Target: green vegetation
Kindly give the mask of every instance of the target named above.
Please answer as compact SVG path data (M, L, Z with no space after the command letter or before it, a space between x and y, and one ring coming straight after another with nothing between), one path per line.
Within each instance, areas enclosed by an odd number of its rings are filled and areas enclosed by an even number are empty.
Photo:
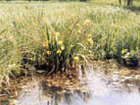
M0 63L0 82L8 82L9 77L14 77L20 75L24 69L29 69L31 68L26 66L33 66L39 69L45 69L49 73L53 73L58 71L65 72L69 70L73 70L77 69L79 64L82 64L86 62L90 59L98 59L102 60L109 59L116 59L120 62L124 63L129 66L137 66L140 59L140 11L135 9L131 10L131 8L127 9L122 7L118 7L118 0L107 1L105 0L95 0L89 3L77 2L30 2L32 3L26 2L12 2L6 3L4 2L0 4ZM133 3L135 5L137 1Z

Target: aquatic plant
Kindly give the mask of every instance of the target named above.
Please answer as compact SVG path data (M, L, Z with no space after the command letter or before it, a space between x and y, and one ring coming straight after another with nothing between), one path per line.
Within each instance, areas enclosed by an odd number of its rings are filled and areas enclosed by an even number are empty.
M69 23L64 23L65 27L59 26L61 27L55 27L55 31L52 26L52 28L51 28L46 24L41 30L43 39L41 43L39 44L37 49L35 49L35 60L36 66L39 70L40 66L41 68L46 70L49 73L57 72L58 71L65 72L70 69L73 70L77 69L78 66L75 66L81 62L86 61L88 61L85 59L89 58L90 47L93 43L92 36L89 30L90 30L91 23L90 20L86 20L82 23L84 24L79 23L80 20L77 16L76 18L78 19L71 19ZM59 31L56 31L61 29L63 31L57 32ZM41 66L43 65L44 67L42 68Z

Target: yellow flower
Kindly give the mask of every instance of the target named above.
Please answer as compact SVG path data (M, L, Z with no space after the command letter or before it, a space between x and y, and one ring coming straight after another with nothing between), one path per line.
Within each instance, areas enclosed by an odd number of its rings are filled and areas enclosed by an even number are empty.
M86 21L85 19L84 25L88 25L92 22L91 21L87 19Z
M61 33L57 32L54 34L58 37L61 35L59 34Z
M78 32L80 35L82 33L80 29Z
M75 62L79 61L79 57L77 55L75 58L74 56L74 61L77 61Z
M92 38L92 34L88 34L88 38Z
M78 23L79 24L75 24L79 27L82 26Z
M57 54L61 54L62 51L61 50L57 50L56 54L57 52Z
M47 42L43 42L42 45L43 47L47 47L48 46L48 42L46 41Z
M120 52L123 54L127 53L128 49L124 49Z
M52 52L47 50L46 53L48 55L52 54L50 53Z
M63 43L63 41L58 41L58 45L60 45L60 47Z
M65 48L65 46L61 46L61 50L64 50Z
M90 44L93 44L93 42L92 38L89 38L88 41Z

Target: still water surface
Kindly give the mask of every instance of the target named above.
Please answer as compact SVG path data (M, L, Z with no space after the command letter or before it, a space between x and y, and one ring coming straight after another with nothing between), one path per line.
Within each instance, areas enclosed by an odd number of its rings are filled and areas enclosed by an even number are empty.
M132 84L127 85L123 85L116 79L120 79L116 76L112 76L112 81L111 78L110 78L105 77L102 73L96 73L92 71L87 71L83 77L81 73L79 73L79 77L80 83L79 87L75 89L67 89L59 87L53 86L49 86L43 81L37 81L39 80L35 77L33 77L32 81L29 81L23 88L16 100L13 101L15 105L140 105L140 96L138 87L136 87Z

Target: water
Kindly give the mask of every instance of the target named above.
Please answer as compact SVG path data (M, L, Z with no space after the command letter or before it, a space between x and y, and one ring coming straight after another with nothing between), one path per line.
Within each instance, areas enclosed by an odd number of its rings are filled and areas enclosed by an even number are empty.
M140 96L138 87L134 86L133 84L125 85L120 83L119 78L116 73L111 77L113 78L107 78L104 74L96 72L90 71L92 70L87 70L83 76L81 72L79 72L79 76L80 84L74 89L67 89L62 87L52 86L48 86L48 84L44 81L38 81L38 78L34 77L33 77L32 81L30 81L25 85L20 93L20 95L13 101L14 105L140 105ZM72 85L69 86L73 87Z

